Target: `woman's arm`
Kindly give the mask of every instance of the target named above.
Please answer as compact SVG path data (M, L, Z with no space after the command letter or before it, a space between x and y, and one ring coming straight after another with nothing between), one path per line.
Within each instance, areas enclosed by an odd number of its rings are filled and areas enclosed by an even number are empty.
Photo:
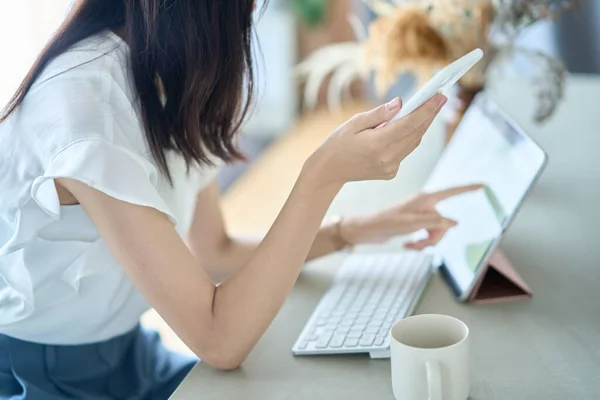
M246 264L220 286L215 287L189 251L165 215L154 209L124 202L108 196L78 181L58 178L57 183L72 193L82 205L117 260L145 297L188 346L203 360L216 368L229 369L238 367L270 323L288 295L298 275L324 215L340 187L336 185L323 186L310 170L303 173L273 226Z
M56 178L55 182L72 194L83 207L118 262L144 296L193 352L209 364L220 369L233 369L240 365L272 321L294 285L328 207L343 184L350 181L394 178L400 162L418 146L422 137L443 104L444 97L436 96L418 110L397 122L375 129L397 113L398 106L383 106L354 118L334 132L307 161L289 197L270 230L246 264L219 286L213 284L164 214L155 209L115 199L77 180Z
M214 282L221 282L242 266L250 259L260 243L260 239L243 239L230 236L226 230L220 205L221 198L218 183L214 181L197 195L193 221L188 234L188 246L200 264L207 272ZM339 234L335 226L331 224L325 224L320 227L307 256L307 261L330 254L343 248L345 244Z
M310 249L307 261L336 252L349 244L356 245L370 243L381 243L398 236L407 235L420 230L427 230L427 237L415 243L407 243L406 248L414 250L422 250L427 247L436 245L451 228L455 226L456 222L442 216L436 210L437 203L450 197L473 191L482 189L482 185L470 185L448 189L434 193L423 193L391 207L367 214L345 218L342 225L326 224L321 226ZM220 207L220 196L218 186L215 182L198 194L195 216L189 234L189 248L215 282L221 282L248 261L260 242L229 237L225 228Z

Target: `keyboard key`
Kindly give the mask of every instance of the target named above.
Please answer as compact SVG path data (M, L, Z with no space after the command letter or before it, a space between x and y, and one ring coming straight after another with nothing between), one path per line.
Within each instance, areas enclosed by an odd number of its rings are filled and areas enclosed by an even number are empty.
M338 324L342 319L342 317L332 317L328 318L328 323Z
M389 316L388 311L387 309L379 309L373 314L373 318L376 319L386 320L384 319Z
M345 319L341 321L338 326L341 327L348 327L352 326L354 322L353 319Z
M346 338L345 335L339 334L335 334L329 343L329 347L334 348L340 348L344 342Z
M374 343L377 346L382 346L384 343L387 337L388 336L377 336Z
M373 318L369 323L370 326L381 326L383 324L384 320L383 318Z
M316 328L317 327L325 326L327 322L325 319L318 319L315 324Z
M379 327L372 326L368 326L365 330L365 333L370 334L374 334L378 333L379 329Z
M308 344L308 342L304 341L302 341L302 342L298 344L298 349L302 350L306 349L306 348Z
M390 335L390 329L384 329L383 327L379 329L378 335L382 336L380 335L386 336Z
M307 341L314 341L318 339L318 335L315 333L311 333L307 335L306 338Z
M344 346L347 347L357 347L359 340L358 338L347 338L344 343Z
M349 332L350 331L350 327L339 327L336 329L336 333L341 333L345 334Z
M316 343L315 346L315 348L326 348L328 345L333 335L332 336L332 333L325 332L327 333L323 333Z
M359 342L360 345L364 347L372 346L375 339L375 336L376 335L364 333Z
M359 338L362 336L362 331L351 330L347 335L347 338L354 338L358 339Z
M366 324L355 324L354 326L353 324L352 330L355 330L364 331L365 328L366 330Z
M366 316L360 316L356 319L355 324L366 324L370 321L370 317Z

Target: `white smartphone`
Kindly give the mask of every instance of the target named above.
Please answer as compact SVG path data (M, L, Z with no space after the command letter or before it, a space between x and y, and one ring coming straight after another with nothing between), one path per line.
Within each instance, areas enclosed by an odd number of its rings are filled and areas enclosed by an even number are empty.
M476 49L447 66L434 75L429 82L425 85L412 97L404 104L401 109L388 123L390 123L402 118L414 111L438 93L442 93L452 86L470 70L475 65L483 58L483 51L480 49Z

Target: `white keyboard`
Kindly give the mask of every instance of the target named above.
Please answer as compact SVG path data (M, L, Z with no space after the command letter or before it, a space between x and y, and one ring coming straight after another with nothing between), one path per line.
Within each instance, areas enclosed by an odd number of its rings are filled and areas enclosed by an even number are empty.
M372 358L389 358L389 331L393 324L411 314L418 302L428 282L432 269L432 256L421 252L408 252L400 254L353 255L348 258L337 274L331 287L321 300L292 349L294 355L315 355L361 353L369 353Z

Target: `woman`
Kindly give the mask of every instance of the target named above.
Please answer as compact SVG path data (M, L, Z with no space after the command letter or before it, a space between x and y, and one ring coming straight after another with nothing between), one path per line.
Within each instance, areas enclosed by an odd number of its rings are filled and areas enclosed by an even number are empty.
M1 117L0 135L0 399L165 399L170 395L196 361L164 350L156 334L139 329L140 315L153 306L198 357L215 368L230 370L239 366L278 312L306 261L355 244L386 239L426 228L430 238L408 246L417 250L437 242L454 223L435 213L435 201L475 188L458 188L439 194L418 196L409 202L375 214L346 219L321 226L326 209L345 182L393 178L401 161L415 148L446 99L439 95L407 118L376 130L399 110L399 100L356 116L334 132L306 162L289 199L261 244L240 241L227 235L219 208L219 193L213 179L217 164L241 158L233 143L249 106L252 89L251 50L253 0L84 0L79 4L43 52ZM212 283L228 277L220 286Z

